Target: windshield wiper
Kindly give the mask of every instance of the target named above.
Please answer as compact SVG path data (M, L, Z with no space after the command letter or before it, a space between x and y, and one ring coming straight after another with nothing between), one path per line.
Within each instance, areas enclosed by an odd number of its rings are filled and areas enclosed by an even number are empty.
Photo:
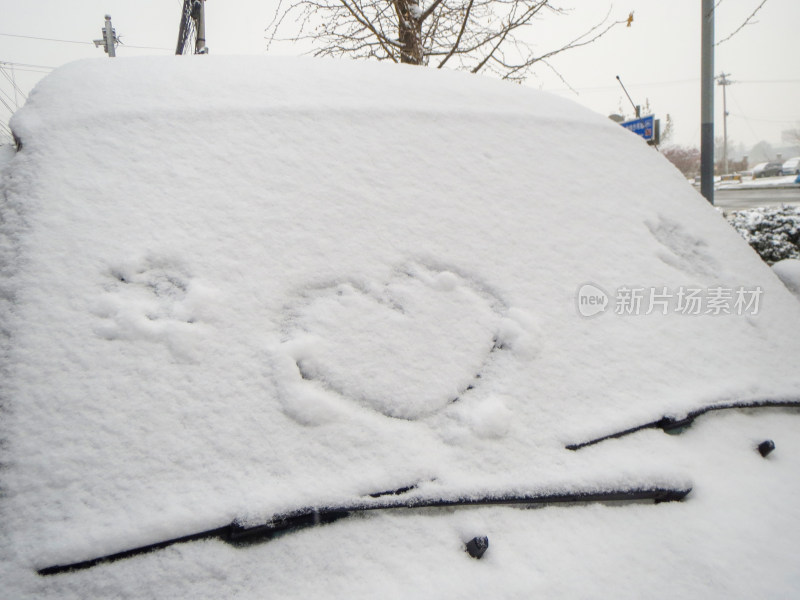
M617 439L645 429L659 429L670 434L679 433L693 423L696 418L708 413L725 410L738 409L779 408L800 408L800 400L759 400L757 401L743 401L709 405L690 412L682 417L664 416L657 420L580 443L568 444L566 448L573 451L611 439Z
M85 569L161 549L177 544L207 539L217 539L238 546L268 541L284 533L300 530L312 526L330 523L349 516L367 511L475 506L539 506L578 503L582 504L604 502L623 502L651 500L657 503L683 500L692 488L670 488L654 487L625 489L595 492L578 492L557 494L493 496L470 498L445 499L418 497L401 500L387 500L376 502L363 501L337 507L307 508L278 516L267 522L253 526L244 526L235 521L227 525L74 563L51 566L37 570L38 574L44 576ZM377 496L382 498L385 492Z

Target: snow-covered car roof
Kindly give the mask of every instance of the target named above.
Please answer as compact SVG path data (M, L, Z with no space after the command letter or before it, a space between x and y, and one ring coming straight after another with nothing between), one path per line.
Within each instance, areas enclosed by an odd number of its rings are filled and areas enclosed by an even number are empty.
M546 572L533 582L523 557L504 554L502 596L556 590L552 575L568 565L569 509L554 509L544 524L519 510L496 507L442 517L377 515L304 532L243 551L205 540L81 571L43 577L36 572L236 523L245 527L315 510L511 498L539 498L693 488L700 473L718 482L718 465L741 458L752 481L774 481L750 443L704 467L660 432L647 430L588 448L583 444L643 426L660 427L713 408L735 405L792 405L800 396L800 375L786 363L800 351L800 305L740 237L657 152L617 125L568 101L527 89L462 74L379 64L206 56L189 58L82 61L59 69L39 84L11 124L21 148L4 172L1 252L4 349L2 512L5 580L21 597L115 597L144 585L142 595L217 597L226 589L257 598L272 584L277 597L321 593L372 598L381 582L408 578L408 548L393 554L391 539L404 546L430 526L438 549L491 521L511 538L538 530L565 536ZM665 515L707 528L712 504L701 492L693 512L638 506L625 514L585 511L574 522L600 540L627 522L633 549L648 545L641 531ZM431 597L447 597L482 580L470 564L424 556L417 573L436 580ZM770 590L785 591L798 582L779 557L769 556ZM751 423L725 413L687 447L728 440L722 424ZM654 558L681 560L681 537L667 532L669 551L632 561L652 571ZM772 411L772 432L796 432L796 414ZM780 506L799 486L790 477L768 502ZM712 548L747 557L750 546L725 539ZM797 541L798 513L775 529ZM352 557L343 563L319 565L322 550ZM747 518L764 499L748 496L739 506ZM591 571L623 558L627 551L592 562ZM790 470L797 462L769 463Z

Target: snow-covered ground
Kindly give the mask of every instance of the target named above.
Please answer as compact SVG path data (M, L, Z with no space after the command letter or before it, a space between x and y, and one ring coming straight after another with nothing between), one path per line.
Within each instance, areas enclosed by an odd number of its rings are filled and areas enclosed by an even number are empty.
M797 175L792 175L788 176L782 176L755 178L747 178L740 181L720 181L715 184L715 189L726 190L746 189L793 188L800 188L800 183Z
M786 362L800 352L800 305L768 267L662 156L612 122L556 97L464 74L381 64L210 56L83 61L60 68L40 83L11 124L23 147L3 170L0 256L3 347L0 577L10 597L77 598L173 597L456 597L484 589L493 597L792 596L800 587L795 550L800 539L798 413L788 408L708 416L679 438L648 430L572 452L566 446L716 403L800 399L800 376ZM83 560L237 521L251 525L302 508L381 503L369 494L411 486L407 500L477 498L667 487L694 490L683 503L610 507L432 509L370 513L241 550L213 541L196 542L78 572L40 577L36 569ZM462 545L473 535L490 535L491 548L480 562L467 557ZM779 448L765 460L753 448L769 436Z
M792 175L788 176L782 176L755 178L751 176L744 176L739 180L724 180L719 176L714 176L714 184L715 190L720 190L727 191L734 190L773 189L777 188L786 189L800 189L800 182L797 175ZM700 182L698 178L691 178L686 180L698 189L700 186Z

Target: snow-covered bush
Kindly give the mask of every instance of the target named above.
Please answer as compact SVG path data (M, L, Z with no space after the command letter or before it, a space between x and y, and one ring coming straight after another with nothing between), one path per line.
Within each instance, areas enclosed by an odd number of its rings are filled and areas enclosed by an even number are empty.
M775 207L763 207L732 212L727 217L729 221L744 238L759 254L764 261L770 264L789 258L800 259L800 207L785 205L779 208Z

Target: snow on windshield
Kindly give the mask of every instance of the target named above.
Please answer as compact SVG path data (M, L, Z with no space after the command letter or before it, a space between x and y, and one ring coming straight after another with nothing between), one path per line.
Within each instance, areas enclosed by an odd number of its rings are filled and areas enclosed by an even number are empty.
M797 396L800 380L774 358L799 354L800 305L742 240L661 156L616 124L563 100L526 89L456 73L321 61L202 57L79 62L56 71L39 85L12 124L23 145L5 172L3 215L6 354L3 393L9 417L3 432L11 451L3 515L23 561L35 565L86 558L242 519L261 519L299 507L331 504L409 485L431 497L610 488L686 481L686 473L632 458L612 463L565 450L565 445L719 401ZM679 308L694 289L697 311Z

